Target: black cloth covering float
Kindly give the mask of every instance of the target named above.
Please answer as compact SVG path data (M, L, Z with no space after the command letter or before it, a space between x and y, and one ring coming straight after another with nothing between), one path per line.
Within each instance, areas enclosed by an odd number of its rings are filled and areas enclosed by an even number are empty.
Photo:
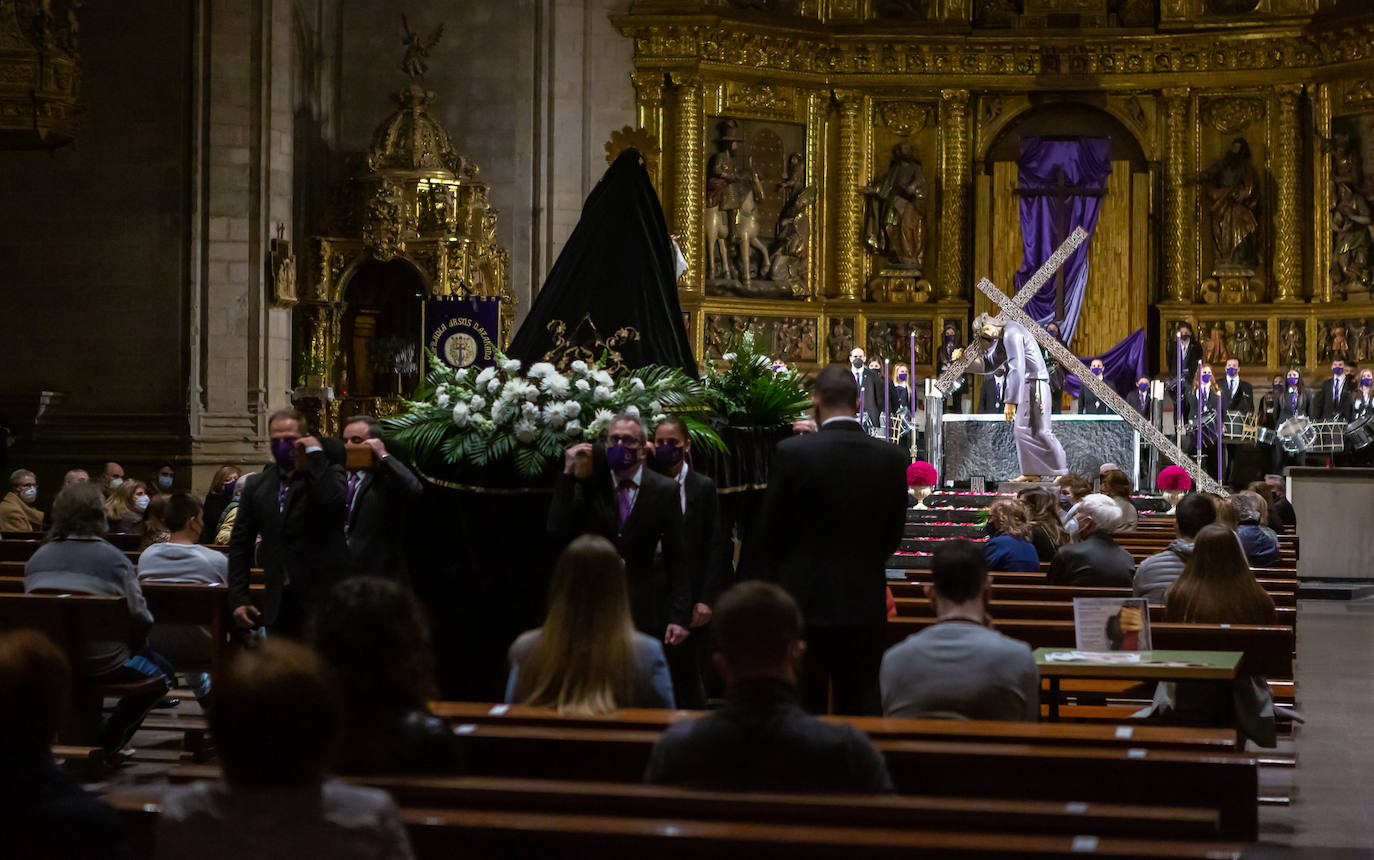
M530 311L506 352L527 364L548 360L564 371L573 360L595 361L606 351L610 373L656 364L680 368L695 379L698 375L683 319L674 273L675 258L662 209L638 150L630 148L620 154L587 198L579 221L535 299Z

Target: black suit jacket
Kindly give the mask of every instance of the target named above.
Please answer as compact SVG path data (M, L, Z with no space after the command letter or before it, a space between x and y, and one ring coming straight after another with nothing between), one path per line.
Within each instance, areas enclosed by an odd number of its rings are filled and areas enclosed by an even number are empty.
M986 375L983 380L978 399L977 412L981 414L995 414L1004 412L1005 398L999 395L997 381L993 375ZM1003 382L1003 394L1005 394L1005 376Z
M1151 417L1151 399L1148 393L1142 395L1137 389L1128 394L1125 399L1138 413L1148 419Z
M1329 378L1324 381L1314 405L1316 412L1312 417L1319 421L1332 421L1339 420L1348 422L1350 420L1351 380L1348 374L1342 380L1341 390L1339 400L1334 395L1334 378Z
M418 478L393 454L382 459L373 469L364 471L347 518L346 532L351 574L382 576L404 580L408 578L406 555L406 523L410 504L423 490Z
M701 603L711 606L727 581L729 554L722 524L716 486L712 479L689 469L685 479L686 508L684 514L685 549L692 604Z
M906 516L905 452L896 446L866 436L855 422L836 421L822 427L820 432L783 440L776 449L758 530L763 577L779 583L797 600L808 626L856 626L883 623L886 617L885 562L900 544Z
M258 475L250 478L241 498L229 544L228 562L230 599L234 607L249 604L249 581L257 539L257 560L265 572L266 584L262 610L264 624L271 625L277 618L282 588L288 576L294 586L310 590L325 587L345 575L349 559L344 534L346 482L343 466L330 464L326 455L319 451L307 454L307 470L292 474L284 510L277 503L282 474L275 463L267 465Z
M1080 414L1100 415L1113 414L1107 403L1098 397L1084 385L1081 391L1079 410Z
M1185 386L1191 388L1194 376L1203 357L1203 348L1195 339L1190 339L1184 351L1183 379ZM1177 373L1178 343L1175 341L1166 347L1167 365L1169 374L1166 383L1172 388L1176 385Z
M1277 396L1276 421L1276 426L1297 415L1312 416L1312 397L1306 390L1298 389L1298 393L1296 407L1291 392L1286 388Z
M632 612L637 629L660 640L669 622L688 627L691 609L691 586L687 573L685 528L678 483L644 467L637 499L623 530L618 527L618 506L612 476L600 455L591 477L581 481L570 474L559 474L548 516L548 531L564 544L583 534L599 534L614 543L625 561ZM659 546L662 550L661 564L654 563Z
M1251 384L1242 380L1237 381L1236 388L1236 395L1232 396L1229 389L1229 379L1223 377L1218 383L1221 387L1222 409L1223 413L1234 411L1239 411L1249 415L1254 411L1254 394Z

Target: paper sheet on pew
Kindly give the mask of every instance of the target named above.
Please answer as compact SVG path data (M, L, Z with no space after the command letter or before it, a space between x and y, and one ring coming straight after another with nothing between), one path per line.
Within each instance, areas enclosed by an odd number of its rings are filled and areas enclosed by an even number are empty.
M1142 653L1113 651L1092 651L1075 650L1071 651L1049 652L1042 655L1046 663L1090 663L1100 665L1141 665L1171 667L1197 667L1205 664L1175 661L1167 661L1144 659Z

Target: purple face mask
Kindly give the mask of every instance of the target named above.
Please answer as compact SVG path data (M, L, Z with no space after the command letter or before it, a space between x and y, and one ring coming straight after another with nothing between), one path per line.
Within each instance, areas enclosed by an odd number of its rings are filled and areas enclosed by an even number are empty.
M660 444L655 447L654 453L656 462L660 467L665 469L674 467L684 459L685 449L679 445L665 444Z
M1374 379L1367 377L1360 379L1360 385L1363 387L1371 387L1371 385L1374 385Z
M1104 368L1100 367L1091 367L1091 373L1096 376L1100 376L1104 373Z
M897 375L898 380L904 382L907 380L908 376L907 372L899 372Z
M1203 372L1200 376L1201 382L1208 385L1212 380L1212 374Z
M622 444L617 443L606 448L607 462L612 471L622 471L634 466L638 459L638 449L630 448Z
M1339 377L1344 374L1344 367L1333 367L1332 370L1333 376Z
M1227 378L1234 378L1238 376L1238 368L1232 367L1228 367L1225 371Z
M278 465L284 468L292 464L297 438L293 436L272 438L270 444L272 455Z
M1142 393L1145 393L1149 387L1149 383L1145 382L1137 383L1137 390Z

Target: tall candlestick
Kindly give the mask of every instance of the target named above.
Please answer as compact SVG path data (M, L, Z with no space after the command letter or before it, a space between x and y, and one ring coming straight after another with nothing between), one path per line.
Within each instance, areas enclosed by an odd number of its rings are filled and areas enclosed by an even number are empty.
M891 441L890 436L891 421L890 398L891 389L890 378L889 360L884 359L884 375L883 382L884 404L884 424L883 431L888 441Z
M1196 417L1197 429L1197 454L1200 469L1203 461L1203 440L1202 425L1203 409L1205 404L1199 377L1201 362L1199 359L1198 366L1195 370L1195 378L1198 382L1197 386L1198 398L1197 408L1198 412Z
M1224 489L1224 482L1223 477L1224 473L1223 460L1224 456L1222 440L1224 427L1224 416L1221 412L1220 392L1216 394L1218 398L1215 412L1217 419L1217 482Z
M915 360L916 356L915 349L916 336L914 326L910 336L910 344L907 387L908 413L907 424L910 435L911 457L914 461L916 457L916 434L915 423L917 415L917 408L914 396L914 372L916 364Z

